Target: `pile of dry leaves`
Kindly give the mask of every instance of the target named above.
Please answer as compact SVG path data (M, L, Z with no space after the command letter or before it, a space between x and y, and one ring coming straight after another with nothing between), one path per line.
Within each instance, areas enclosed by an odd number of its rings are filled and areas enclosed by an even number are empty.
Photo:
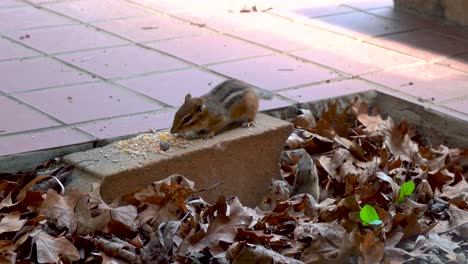
M220 197L215 205L210 205L195 195L194 183L180 175L173 175L142 190L123 197L127 205L121 206L104 203L99 194L99 185L90 193L69 192L65 195L60 194L62 188L52 176L62 179L69 175L72 168L40 168L34 173L0 176L0 263L69 263L73 262L90 263L359 263L466 263L468 247L468 150L422 145L417 133L404 120L396 124L389 118L384 119L375 111L369 115L367 104L357 102L338 112L336 104L330 103L328 108L317 121L308 110L292 120L296 128L286 143L281 162L284 181L274 181L270 190L256 209L244 207L236 197ZM374 208L378 222L367 223L361 212L364 207ZM408 182L414 183L415 190L402 195L401 186Z

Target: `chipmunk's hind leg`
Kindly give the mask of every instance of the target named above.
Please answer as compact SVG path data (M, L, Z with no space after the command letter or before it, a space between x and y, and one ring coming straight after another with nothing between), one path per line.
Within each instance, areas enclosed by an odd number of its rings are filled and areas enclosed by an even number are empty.
M245 93L243 97L237 104L232 106L232 113L231 111L232 116L231 116L233 120L237 120L241 125L241 127L251 127L255 126L254 123L255 118L258 111L259 104L259 100L257 95L252 91L250 90Z

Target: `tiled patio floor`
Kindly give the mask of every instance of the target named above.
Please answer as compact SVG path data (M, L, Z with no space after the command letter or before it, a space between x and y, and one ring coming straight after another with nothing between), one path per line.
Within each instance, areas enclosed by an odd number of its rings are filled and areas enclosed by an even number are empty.
M197 95L203 94L226 78L239 78L259 88L273 91L276 97L270 101L262 101L261 109L265 110L372 89L395 95L417 103L429 105L449 114L468 121L468 30L442 25L433 21L393 10L393 0L303 0L291 1L147 0L0 0L0 157L9 155L116 137L170 126L174 111L181 103L187 91ZM239 12L245 7L251 10L254 4L258 12Z

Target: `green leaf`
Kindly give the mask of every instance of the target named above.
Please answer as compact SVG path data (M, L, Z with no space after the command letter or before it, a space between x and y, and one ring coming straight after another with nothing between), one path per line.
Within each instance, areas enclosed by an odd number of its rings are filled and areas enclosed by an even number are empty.
M375 208L369 205L365 205L360 211L360 218L364 225L370 225L368 224L377 225L382 223L380 220Z
M406 196L410 196L414 191L415 189L415 185L413 181L411 180L406 182L401 186L399 195L398 202L401 203L404 201L404 197Z

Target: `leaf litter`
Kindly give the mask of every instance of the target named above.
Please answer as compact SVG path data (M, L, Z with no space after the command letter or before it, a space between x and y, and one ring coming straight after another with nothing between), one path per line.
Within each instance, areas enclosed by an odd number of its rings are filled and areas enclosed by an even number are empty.
M173 175L123 197L124 205L107 204L100 197L98 184L88 193L72 191L62 194L63 185L56 183L64 180L73 171L73 166L63 167L52 161L38 167L33 173L0 174L0 263L279 263L466 263L468 256L468 150L421 144L421 138L406 120L396 122L389 117L382 117L376 109L368 109L367 103L356 101L343 110L339 111L336 103L331 101L318 119L310 110L301 110L300 114L291 120L296 128L285 144L280 160L282 179L273 181L257 208L245 207L237 197L220 196L215 204L209 204L200 198L193 182L181 175ZM117 146L118 150L131 154L142 153L140 144L148 139L146 135ZM159 151L159 141L169 139L165 136L153 135L157 138L151 146L144 146L145 151Z

